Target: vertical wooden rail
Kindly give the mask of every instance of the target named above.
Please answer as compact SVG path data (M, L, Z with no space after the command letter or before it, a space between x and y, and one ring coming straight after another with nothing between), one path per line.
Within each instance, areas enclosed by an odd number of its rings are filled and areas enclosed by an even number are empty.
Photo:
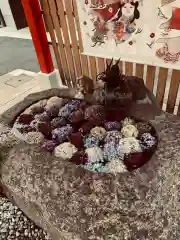
M70 39L68 29L64 7L62 1L63 0L54 0L50 3L54 2L53 4L57 6L57 9L56 9L60 23L60 25L62 29L62 35L64 39L64 44L66 52L68 63L71 75L71 79L74 87L76 84L76 79L75 68L74 64L72 51Z
M72 1L70 0L65 0L64 3L65 3L67 19L68 20L69 32L71 37L71 41L72 49L74 54L75 66L76 64L77 77L80 77L82 74L81 64L79 51L79 47L77 39L76 32L75 24L73 14Z
M159 73L158 79L157 92L156 96L159 102L161 107L163 106L163 102L165 93L166 85L168 74L168 69L162 68L160 68Z
M67 62L66 53L64 48L63 39L61 31L61 27L60 25L58 16L56 6L54 0L46 0L47 4L48 3L51 15L55 29L55 30L57 37L58 42L58 46L60 50L61 58L63 64L64 70L64 74L65 74L68 85L69 86L71 86L71 74L69 72L68 64ZM54 29L53 30L54 32Z
M180 71L176 70L173 70L171 81L169 92L167 106L167 112L172 113L174 112L175 105L177 97L178 91L180 80Z
M80 54L81 53L83 53L83 46L81 32L80 24L79 20L77 7L76 0L72 0L73 7L75 20L77 28L78 35L79 41ZM87 57L88 56L82 55L81 56L82 64L83 74L87 76L89 76L88 62Z
M149 90L152 91L153 91L155 77L156 67L152 66L148 66L147 69L147 70L146 85Z
M125 74L128 76L132 76L133 74L133 63L126 62L125 65Z
M54 70L52 59L49 46L47 37L41 11L40 5L38 0L22 0L22 4L24 9L24 11L28 24L31 34L35 49L40 67L41 72L48 74L49 73L53 72Z
M98 72L101 73L105 71L105 67L104 60L103 58L98 58Z
M57 63L57 66L59 70L59 73L61 77L62 83L65 85L67 85L65 77L64 71L61 60L60 55L58 49L58 43L56 41L56 37L54 32L54 28L50 13L47 0L42 0L42 7L44 14L44 19L47 27L50 34L51 39L53 48Z
M144 74L144 65L142 64L136 64L136 76L140 78L143 78Z

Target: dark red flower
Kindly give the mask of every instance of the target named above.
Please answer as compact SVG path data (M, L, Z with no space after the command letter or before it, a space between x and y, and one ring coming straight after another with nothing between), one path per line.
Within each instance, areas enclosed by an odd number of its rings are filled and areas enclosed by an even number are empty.
M78 110L72 113L72 114L70 118L71 122L75 123L80 122L84 120L84 113L81 109L79 110Z
M73 133L71 134L69 140L70 138L70 141L76 148L81 149L84 147L83 136L81 132L75 132L77 133Z
M71 162L76 164L77 165L84 165L88 162L88 158L87 154L83 151L78 151L80 152L76 152L70 160Z
M92 121L88 121L84 123L79 130L83 135L88 134L93 127L94 127L94 123Z
M46 123L40 123L38 127L39 132L41 132L47 139L51 139L52 137L52 132L51 134L52 130L50 124Z
M141 167L142 166L149 160L149 158L146 153L140 152L138 153L133 153L125 157L124 164L126 165L127 169L131 171Z
M28 125L26 124L30 124L30 123L34 118L34 116L30 114L21 114L18 119L17 122L21 124Z

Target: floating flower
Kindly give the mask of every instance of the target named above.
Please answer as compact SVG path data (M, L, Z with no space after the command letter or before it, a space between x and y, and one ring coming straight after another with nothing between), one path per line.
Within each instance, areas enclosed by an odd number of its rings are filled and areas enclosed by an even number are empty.
M143 135L142 133L140 140L141 140L143 149L147 149L151 148L155 146L157 142L156 138L149 133L144 133Z
M136 123L135 122L133 119L126 117L128 118L126 118L122 121L122 125L123 127L128 125L132 125Z
M89 122L85 122L79 129L80 132L84 135L89 133L90 131L94 126L94 125L93 121L87 121Z
M50 124L42 122L43 123L39 123L38 127L38 131L42 133L47 139L51 139L52 137L51 131L52 131Z
M105 127L107 131L116 130L120 130L121 126L120 122L116 121L110 121L105 123Z
M79 151L75 153L74 154L70 160L72 162L78 165L84 165L88 162L88 158L87 154L83 151Z
M142 148L140 144L140 141L137 139L133 137L127 137L129 138L124 138L120 139L118 148L120 152L125 153L123 154L128 154L136 152L142 152Z
M122 137L122 136L119 131L115 130L107 132L106 133L105 140L104 140L107 144L107 142L111 142L118 143L119 141Z
M87 148L85 151L88 156L88 164L90 164L99 163L104 161L103 156L103 150L102 152L101 148L97 147L93 147L91 148Z
M99 145L99 139L97 137L90 135L85 137L84 138L84 146L87 148L91 148L100 146Z
M56 96L52 97L47 101L47 106L53 106L59 108L61 108L62 107L64 103L64 99L62 98L60 98Z
M147 161L147 155L145 153L141 152L137 152L135 153L131 153L133 154L126 155L124 162L125 165L127 166L128 170L133 170L138 168L145 164Z
M62 142L67 140L69 136L72 132L73 130L72 128L69 124L63 127L54 129L52 132L52 139L57 141L59 144L62 143Z
M96 164L87 164L83 166L82 167L87 170L93 172L102 172L102 164L98 163L94 163Z
M49 122L51 119L50 115L46 112L43 112L43 113L35 115L35 119L36 119L41 122Z
M75 132L77 133L72 133L69 138L70 142L76 147L79 149L83 148L84 147L83 136L80 132Z
M30 123L34 118L35 117L31 114L21 114L17 119L17 121L15 122L26 125L30 124Z
M43 149L47 151L52 153L57 145L58 145L56 141L52 140L45 140L42 146Z
M114 159L115 159L123 160L124 156L124 152L119 150L121 149L117 147L119 146L113 142L109 142L105 144L104 147L103 151L104 157L106 160L107 158L109 162L110 161Z
M99 139L100 140L101 140L105 137L106 131L103 127L97 127L99 126L93 128L93 130L92 128L90 132L92 136L93 136Z
M93 105L91 106L87 108L86 107L85 114L85 119L88 120L93 121L97 121L101 122L104 121L105 117L105 114L104 107L100 105Z
M56 157L59 157L66 160L67 159L71 159L74 154L78 151L76 147L72 144L69 142L65 142L61 144L55 148L54 153Z
M42 123L42 122L37 119L35 119L30 123L30 127L34 129L36 129L37 132L38 130L39 124Z
M46 113L52 118L57 117L58 117L59 112L59 108L57 106L53 105L46 105L45 108Z
M66 125L67 123L66 119L61 117L57 117L53 119L52 119L51 123L51 127L54 131L54 129L62 127Z
M137 129L134 125L128 124L130 125L125 125L121 130L121 135L122 133L123 137L135 137L135 139L138 135L138 130Z
M152 129L152 126L149 124L145 122L138 122L136 125L137 128L139 132L139 134L150 133Z
M68 103L61 108L59 112L59 116L67 118L69 118L69 117L73 111L77 110L81 103L81 101L79 100L72 100L72 101Z
M80 122L84 120L84 113L82 109L78 109L80 110L77 110L71 113L70 120L71 122L75 123Z

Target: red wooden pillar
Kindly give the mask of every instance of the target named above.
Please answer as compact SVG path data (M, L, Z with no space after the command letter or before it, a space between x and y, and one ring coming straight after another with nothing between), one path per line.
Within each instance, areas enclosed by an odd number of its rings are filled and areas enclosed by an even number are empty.
M31 32L32 38L36 52L40 67L41 72L48 74L49 73L53 72L54 70L52 59L49 46L45 28L41 9L40 4L38 0L21 0L30 31Z

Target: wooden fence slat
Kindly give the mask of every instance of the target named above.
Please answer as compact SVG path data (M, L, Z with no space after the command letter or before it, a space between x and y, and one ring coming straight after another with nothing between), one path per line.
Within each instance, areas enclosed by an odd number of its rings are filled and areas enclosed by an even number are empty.
M149 90L153 91L155 77L156 67L152 66L148 66L147 69L147 70L146 85Z
M133 63L126 62L125 65L125 72L126 76L132 76L133 74Z
M168 74L168 69L162 68L160 68L159 71L158 81L157 90L156 96L159 102L161 107L163 106L163 102L165 94L166 85Z
M123 62L121 60L119 63L120 72L123 73Z
M89 58L90 62L91 75L94 82L96 82L97 73L96 62L95 57L90 56Z
M76 0L72 0L74 12L75 21L76 23L78 35L79 41L80 54L81 53L83 52L83 46L81 32L80 24L79 19L77 7ZM82 64L83 74L87 76L89 76L89 74L88 61L87 56L83 55L81 55Z
M140 78L143 78L144 74L144 65L142 64L136 64L136 76Z
M72 47L74 54L75 61L77 73L77 77L79 78L82 74L80 58L79 51L78 47L79 48L77 40L76 31L74 21L72 5L72 1L70 0L65 0L64 3L65 1L66 12L68 21L70 36L71 34L72 46Z
M172 113L174 112L175 105L178 92L179 85L180 79L180 71L177 70L173 70L171 81L169 92L167 106L167 112Z
M62 1L62 0L55 0L52 2L56 2L58 15L60 22L64 39L64 43L67 57L69 67L71 74L72 79L71 79L74 86L76 85L76 79L75 68L73 60L73 56L71 46L70 40L69 36L67 23L65 17L66 19L64 12L65 14L64 7Z
M105 67L104 60L103 58L98 58L98 67L99 71L97 72L101 73L105 71Z
M56 33L58 41L58 45L60 49L61 57L64 68L64 73L69 86L72 84L70 84L71 78L71 74L70 76L69 72L66 56L65 50L63 44L63 40L62 36L59 22L57 12L56 13L56 8L54 0L48 0L49 4L49 7L51 15L54 25L55 29L56 29ZM53 30L54 32L54 27Z
M51 17L49 9L47 0L42 0L42 8L44 12L44 19L47 27L50 34L51 39L54 52L56 58L57 64L59 71L59 75L60 73L61 80L64 85L67 85L65 78L64 72L60 56L58 49L58 46L56 42L56 38L53 28L54 30L54 28Z

